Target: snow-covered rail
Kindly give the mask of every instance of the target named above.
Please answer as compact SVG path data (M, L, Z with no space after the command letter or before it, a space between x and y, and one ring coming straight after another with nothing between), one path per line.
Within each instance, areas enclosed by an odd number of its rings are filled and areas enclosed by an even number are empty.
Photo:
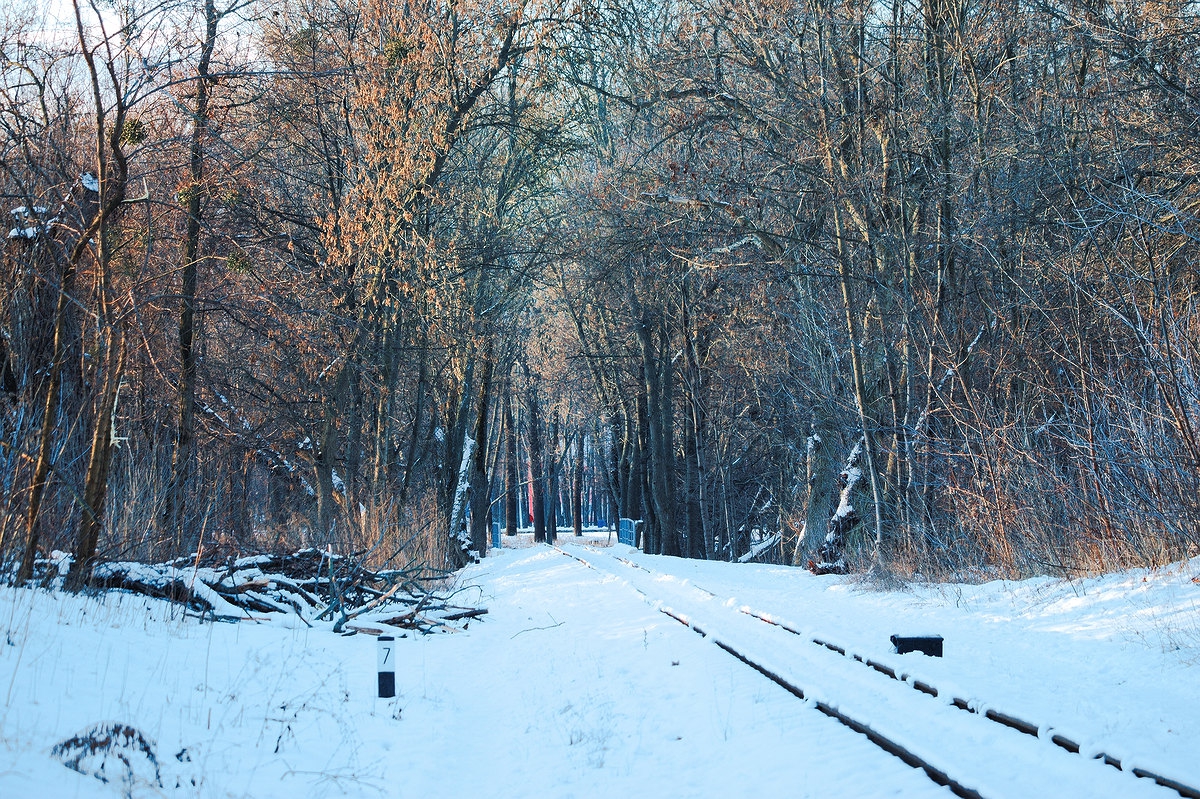
M620 579L652 606L697 633L821 713L866 736L872 743L917 769L958 796L990 799L1047 794L1126 797L1169 797L1162 787L1186 797L1200 799L1200 791L1187 784L1138 767L1123 769L1118 759L1099 752L1094 758L1067 756L1067 752L1080 754L1080 744L1047 728L947 693L875 659L861 655L824 638L809 636L783 621L692 584L653 572L638 564L593 549L583 555L561 549L562 553L601 573ZM846 668L847 661L869 668ZM1101 769L1096 761L1117 769Z
M742 613L823 647L855 662L870 668L895 681L934 698L943 698L949 701L949 705L961 711L977 715L1034 738L1044 738L1067 752L1077 755L1081 755L1081 745L1067 736L1054 731L1053 727L1032 722L1022 718L938 689L930 683L903 672L868 656L854 652L821 636L811 636L788 623L769 614L741 604L737 609ZM1158 785L1175 791L1187 799L1200 799L1200 790L1180 781L1135 765L1128 771L1135 776L1152 781ZM1119 770L1123 768L1120 758L1102 751L1089 754L1092 759ZM613 556L614 560L630 568L651 574L645 567L625 558ZM713 592L694 584L692 588L717 600L723 599Z
M793 635L805 637L812 642L868 667L900 683L909 685L914 689L934 698L947 697L952 707L984 718L1034 738L1042 738L1042 730L1050 730L1045 738L1055 745L1072 754L1081 755L1081 747L1079 743L1047 727L989 707L981 707L964 698L943 692L927 682L913 677L869 657L852 652L841 646L819 637L808 637L801 631L784 622L748 607L740 607L741 612L766 623L776 626ZM1188 799L1200 799L1200 790L1179 781L1134 765L1129 771L1134 776L1152 781L1161 786L1175 791ZM1101 762L1118 770L1123 770L1120 759L1104 752L1097 752L1091 755L1091 759Z

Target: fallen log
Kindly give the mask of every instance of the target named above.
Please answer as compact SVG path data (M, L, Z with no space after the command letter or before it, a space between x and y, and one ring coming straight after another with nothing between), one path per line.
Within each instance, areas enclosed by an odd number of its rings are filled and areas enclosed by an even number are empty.
M476 608L439 617L441 621L455 621L464 619L477 618L487 614L489 609L483 608Z
M93 568L93 585L104 589L123 590L180 603L203 617L223 621L260 620L280 613L297 615L308 627L327 619L333 632L353 631L377 633L377 625L423 632L456 631L453 622L465 622L487 615L487 609L450 603L456 592L441 596L424 588L418 576L426 570L375 572L338 555L311 549L288 555L262 555L231 559L221 564L200 562L196 557L155 564L116 562L99 564Z

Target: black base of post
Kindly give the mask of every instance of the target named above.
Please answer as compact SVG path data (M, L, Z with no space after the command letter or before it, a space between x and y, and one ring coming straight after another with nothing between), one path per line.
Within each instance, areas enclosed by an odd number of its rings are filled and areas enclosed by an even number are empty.
M395 672L378 672L378 694L379 698L392 698L396 696L395 685Z

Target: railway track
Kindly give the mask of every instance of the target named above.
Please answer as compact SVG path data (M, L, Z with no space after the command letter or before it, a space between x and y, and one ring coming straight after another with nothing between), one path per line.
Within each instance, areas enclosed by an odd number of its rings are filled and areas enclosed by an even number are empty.
M820 713L865 736L871 742L964 799L998 799L1036 796L1145 797L1200 799L1200 790L1179 780L1135 766L1125 769L1118 758L1102 753L1083 757L1079 743L1049 728L991 708L985 708L824 638L810 636L772 615L736 604L694 584L664 581L637 563L592 549L585 555L559 548L560 552L597 572L625 582L651 606L696 633Z

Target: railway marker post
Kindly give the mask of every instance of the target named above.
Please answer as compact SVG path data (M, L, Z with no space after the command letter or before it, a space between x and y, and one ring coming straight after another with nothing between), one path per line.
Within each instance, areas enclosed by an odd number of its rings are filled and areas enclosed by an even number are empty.
M381 635L377 638L378 687L378 698L395 698L395 657L394 653L395 645L394 637Z

